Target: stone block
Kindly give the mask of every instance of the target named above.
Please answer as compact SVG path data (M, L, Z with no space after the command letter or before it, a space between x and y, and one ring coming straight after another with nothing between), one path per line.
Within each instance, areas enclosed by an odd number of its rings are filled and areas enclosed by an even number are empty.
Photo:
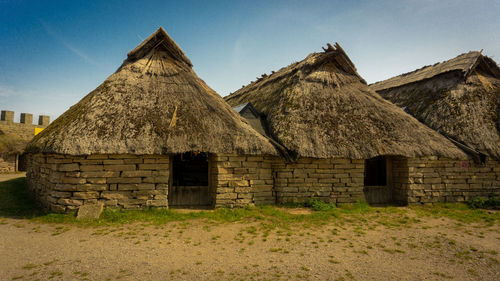
M154 171L146 170L132 170L130 171L124 171L121 173L121 177L148 177L152 176L153 172Z
M79 184L81 185L77 185L77 191L104 191L108 189L108 185L106 184Z
M50 194L52 197L59 198L66 198L71 197L72 193L70 192L55 191L51 191Z
M73 171L79 171L80 169L80 165L76 163L72 163L70 164L61 164L57 165L57 170L60 171L64 172Z
M125 164L121 165L104 165L104 170L109 171L131 171L136 170L136 165L132 164ZM146 165L144 164L139 164L139 166L144 165ZM145 164L147 165L149 165L149 164Z
M78 191L73 193L73 197L71 198L78 199L95 199L99 198L99 192L95 191L88 191L82 192Z
M82 172L97 171L102 171L103 169L103 165L82 165L81 164L80 169Z
M54 190L61 191L75 191L77 190L77 186L76 185L68 184L56 184L54 188Z
M84 178L80 178L66 177L62 177L61 182L61 183L66 184L81 184L86 183L86 179Z
M220 194L217 194L216 198L217 202L219 199L236 199L237 197L237 193L224 193Z
M87 178L87 182L89 183L96 184L105 184L106 182L106 178Z
M105 199L111 200L124 199L128 199L132 198L132 192L128 191L125 192L121 191L111 191L113 192L108 191L104 191L103 193L102 191L100 198Z
M82 178L101 178L118 177L120 176L120 172L118 171L90 171L88 172L82 172L81 175Z
M169 183L170 178L167 176L156 176L154 177L145 177L142 182L147 183Z
M66 206L80 206L84 203L83 202L82 200L66 199L68 198L62 198L57 201L58 204Z
M160 164L154 163L156 164L139 164L138 166L139 170L168 170L169 168L169 164Z
M123 178L117 177L119 178L107 178L106 180L108 184L115 183L121 184L122 183L129 183L131 184L136 183L140 183L142 182L142 178L138 177L139 178Z
M129 184L124 184L120 183L119 185L118 183L118 190L122 191L123 190L151 190L155 189L155 184L147 183Z
M78 209L77 218L78 220L87 219L98 219L100 216L103 210L103 203L101 202L96 203L98 204L87 204L83 205Z

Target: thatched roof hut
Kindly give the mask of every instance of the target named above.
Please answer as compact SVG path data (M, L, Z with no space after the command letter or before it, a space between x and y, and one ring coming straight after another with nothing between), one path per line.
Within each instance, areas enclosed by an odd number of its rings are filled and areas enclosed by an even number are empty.
M400 155L410 157L431 155L453 157L464 157L463 153L444 137L422 124L395 105L383 99L367 86L365 81L359 75L354 65L340 46L336 44L321 53L312 53L303 60L283 68L269 75L265 75L225 98L232 107L249 102L261 113L265 115L270 135L288 149L303 157L324 158L342 157L357 159L370 158L381 155Z
M32 152L78 155L101 154L163 154L199 151L215 153L264 154L276 154L276 150L268 140L259 134L240 116L214 91L201 80L192 69L192 64L180 48L163 29L160 28L129 53L127 58L114 74L107 78L102 84L63 114L41 133L36 136L28 146L27 151Z
M476 51L471 52L460 55L453 59L432 65L373 84L369 86L383 97L406 109L409 112L422 122L444 135L469 147L493 158L500 159L500 68L492 59Z

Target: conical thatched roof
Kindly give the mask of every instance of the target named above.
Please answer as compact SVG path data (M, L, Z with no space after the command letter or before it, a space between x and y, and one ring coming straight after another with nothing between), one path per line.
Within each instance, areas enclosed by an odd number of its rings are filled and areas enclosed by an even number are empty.
M430 127L447 136L493 158L500 159L500 68L492 59L474 51L460 55L453 59L440 63L422 68L415 71L373 84L371 88L375 90L383 97L406 109L418 119Z
M313 53L300 62L291 65L269 75L265 75L225 98L233 107L250 101L260 113L265 115L271 135L288 149L304 157L326 158L333 157L344 157L360 159L374 157L380 155L402 155L407 157L430 155L456 157L466 156L448 140L439 134L425 126L396 106L383 99L368 87L365 82L358 74L354 65L339 45L330 46L322 53Z
M192 64L183 52L161 27L130 53L119 69L94 90L63 114L33 139L26 149L31 152L55 153L76 155L129 153L136 154L161 154L194 151L217 153L263 154L276 154L274 147L262 136L256 132L215 92L210 88L193 71Z

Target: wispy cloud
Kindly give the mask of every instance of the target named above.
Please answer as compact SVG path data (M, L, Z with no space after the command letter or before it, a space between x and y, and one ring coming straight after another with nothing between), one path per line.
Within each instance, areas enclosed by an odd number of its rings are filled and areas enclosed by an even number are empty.
M66 41L65 39L46 23L40 20L41 23L46 32L54 39L61 43L61 44L73 53L81 58L88 63L95 65L98 65L98 63L87 55L85 53Z

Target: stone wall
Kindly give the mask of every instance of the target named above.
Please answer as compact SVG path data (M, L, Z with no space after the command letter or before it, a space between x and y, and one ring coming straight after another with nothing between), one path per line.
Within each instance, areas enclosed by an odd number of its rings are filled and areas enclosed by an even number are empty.
M279 161L280 158L269 156L236 155L234 154L217 154L210 157L212 172L211 178L215 193L215 207L227 206L228 207L237 207L253 205L275 204L275 198L273 190L273 179L272 166L274 162Z
M126 209L139 209L151 206L168 207L169 157L162 155L146 155L142 156L128 155L106 155L72 156L40 154L28 155L27 174L28 187L44 206L55 212L67 212L77 209L80 205L102 202L107 206L118 207Z
M137 209L149 207L168 207L168 195L170 176L170 163L168 155L105 155L73 156L38 154L29 156L27 176L28 185L40 202L54 212L66 212L75 210L81 205L102 202L107 206L129 209ZM364 200L364 160L340 159L323 159L301 158L295 163L287 163L279 157L227 154L210 154L209 159L209 177L214 207L235 207L294 202L306 202L310 197L333 203L352 203ZM388 182L392 188L386 188L395 202L405 204L422 204L438 202L459 202L475 197L500 196L500 163L489 158L485 164L476 164L472 161L462 161L436 157L410 158L389 156L390 170Z
M440 202L461 202L476 197L500 196L500 162L488 158L485 164L477 164L470 160L463 161L444 158L432 157L425 157L423 158L411 158L407 160L408 168L407 196L409 204L422 204Z
M316 198L326 202L337 203L352 203L363 200L364 160L344 159L324 159L302 158L295 163L286 163L282 161L277 161L273 163L273 170L275 177L275 186L277 201L278 203L299 202L304 202L311 198Z
M0 173L8 173L15 172L16 170L16 157L18 157L14 154L10 154L4 153L6 154L0 154Z
M394 202L399 204L404 205L408 203L408 192L409 184L408 180L409 174L408 164L408 160L406 157L396 156L391 156L390 159L392 163L391 168L392 179L393 193L392 192Z
M33 124L33 115L28 113L21 113L20 123L14 123L14 112L10 111L2 110L0 120L0 129L3 133L17 136L25 140L29 140L34 137L35 132L35 128L44 128L48 126L50 122L50 116L40 115L38 119L39 119L37 125Z

